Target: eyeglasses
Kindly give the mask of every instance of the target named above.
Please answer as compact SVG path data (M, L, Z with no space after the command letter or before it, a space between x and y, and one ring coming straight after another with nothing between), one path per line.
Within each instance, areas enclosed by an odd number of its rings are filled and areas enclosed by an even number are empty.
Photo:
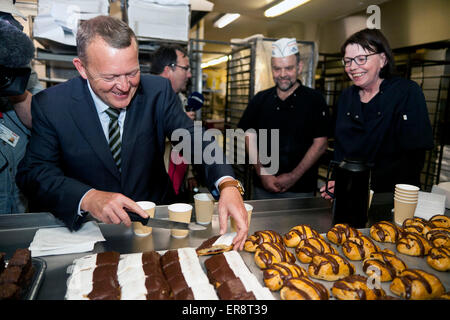
M342 60L342 64L346 67L350 67L353 60L357 65L363 65L367 62L367 58L370 56L375 55L380 53L377 52L375 53L374 53L366 55L360 55L353 58L343 58Z
M170 65L173 67L178 67L182 69L186 72L189 72L191 68L189 67L191 66L183 66L173 63Z

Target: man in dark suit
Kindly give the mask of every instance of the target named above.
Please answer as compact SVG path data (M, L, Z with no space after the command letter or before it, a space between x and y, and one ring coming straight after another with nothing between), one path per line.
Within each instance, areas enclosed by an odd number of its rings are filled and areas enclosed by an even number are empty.
M29 198L32 211L49 211L64 221L69 228L78 229L87 211L97 219L106 223L123 224L130 226L131 222L126 210L135 212L144 217L148 216L134 201L149 200L159 204L170 203L173 195L169 177L164 168L163 158L165 137L170 137L174 129L183 128L193 136L194 124L183 112L168 80L158 76L140 75L137 40L133 32L124 22L111 17L101 16L82 23L77 34L77 44L78 56L73 62L81 76L45 90L33 98L32 105L33 128L26 154L20 165L16 179L19 186ZM219 209L220 233L226 233L228 215L233 216L239 222L239 230L234 240L235 248L242 249L248 232L247 215L237 182L233 177L233 171L230 166L221 164L204 164L209 189L213 194L220 190ZM209 143L202 142L202 150Z

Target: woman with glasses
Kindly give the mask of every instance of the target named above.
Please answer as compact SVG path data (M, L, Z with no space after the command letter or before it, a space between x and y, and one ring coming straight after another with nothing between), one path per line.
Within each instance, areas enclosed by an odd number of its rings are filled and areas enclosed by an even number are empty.
M354 34L347 39L341 48L343 67L353 85L343 91L339 99L336 110L335 145L334 160L341 161L345 158L358 158L366 161L371 167L371 189L377 192L393 192L396 183L405 183L420 186L420 174L424 164L425 150L433 148L433 136L424 95L416 82L393 76L394 60L388 41L378 29L364 29ZM330 181L329 187L334 187L334 181ZM326 194L322 192L322 197L329 198Z

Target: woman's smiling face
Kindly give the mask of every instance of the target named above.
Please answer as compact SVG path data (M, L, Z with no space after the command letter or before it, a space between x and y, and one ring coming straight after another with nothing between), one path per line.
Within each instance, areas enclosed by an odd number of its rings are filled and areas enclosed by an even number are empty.
M378 83L380 79L379 75L380 71L386 63L386 58L384 53L380 53L374 54L375 52L368 51L358 44L349 44L345 50L345 54L344 59L354 58L358 56L367 56L367 60L364 64L358 65L353 59L348 66L345 66L345 71L355 85L363 89L371 88Z

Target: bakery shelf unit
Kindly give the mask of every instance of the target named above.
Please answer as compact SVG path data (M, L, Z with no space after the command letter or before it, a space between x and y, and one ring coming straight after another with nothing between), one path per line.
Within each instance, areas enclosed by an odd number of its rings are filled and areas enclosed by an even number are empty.
M424 93L429 115L433 130L434 148L426 152L425 164L421 176L421 190L430 191L433 185L445 181L450 181L450 151L449 147L450 141L450 116L449 95L450 73L450 60L449 41L440 42L411 47L397 49L393 50L396 66L396 72L399 76L410 79L418 83ZM316 88L322 92L330 109L332 116L339 96L343 90L352 84L345 75L341 64L339 54L320 54L319 62L316 77ZM319 169L319 179L325 179L328 162L323 160ZM331 159L333 155L333 136L331 135L329 141L329 149L324 159Z

